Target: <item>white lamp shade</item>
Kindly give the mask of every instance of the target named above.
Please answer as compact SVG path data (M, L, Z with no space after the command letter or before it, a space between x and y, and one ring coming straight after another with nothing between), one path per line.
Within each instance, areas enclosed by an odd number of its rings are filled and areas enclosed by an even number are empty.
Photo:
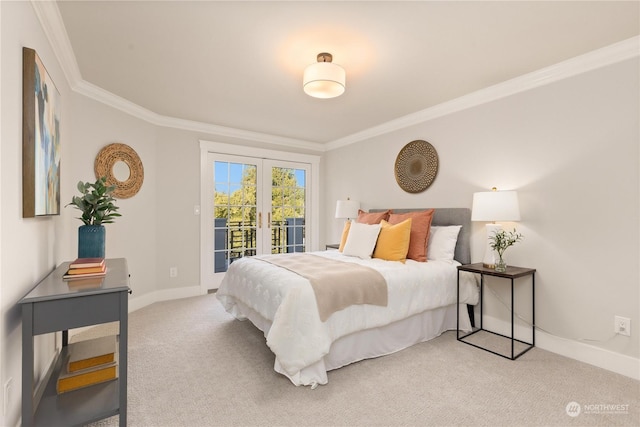
M472 215L472 221L484 221L488 222L495 221L520 221L520 214L517 191L491 191L489 192L477 192L473 194Z
M313 97L320 98L331 98L339 96L344 93L346 81L346 73L344 69L338 65L331 62L320 62L309 65L304 71L303 84L304 92Z
M357 201L349 200L338 200L336 205L335 218L355 218L358 216L358 212L361 204Z

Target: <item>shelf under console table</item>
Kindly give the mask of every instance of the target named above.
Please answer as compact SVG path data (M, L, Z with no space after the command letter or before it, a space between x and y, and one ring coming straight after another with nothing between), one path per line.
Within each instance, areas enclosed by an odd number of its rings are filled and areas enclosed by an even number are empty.
M88 289L75 288L73 281L63 281L63 275L68 271L69 263L63 263L40 282L20 301L22 308L22 426L66 426L81 425L119 414L119 426L126 426L127 414L127 369L128 313L129 276L126 258L106 259L107 272L99 287ZM61 394L56 393L56 382L63 363L68 343L68 329L119 321L118 356L118 378L112 381ZM62 330L62 349L57 356L49 377L36 391L34 385L34 336Z

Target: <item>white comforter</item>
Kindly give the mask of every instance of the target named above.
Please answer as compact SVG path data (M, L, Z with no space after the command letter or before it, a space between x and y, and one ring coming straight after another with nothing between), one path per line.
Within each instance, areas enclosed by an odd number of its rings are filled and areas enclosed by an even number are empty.
M457 262L431 261L424 263L407 260L405 264L377 259L364 260L343 255L337 251L320 251L313 254L329 258L366 265L379 271L388 283L388 306L358 305L352 306L331 315L324 323L319 317L314 293L308 280L290 271L250 257L237 260L230 266L217 293L217 297L228 312L242 320L246 319L237 303L248 307L270 322L270 328L263 330L267 340L267 344L276 356L276 363L292 378L304 368L321 360L329 351L334 341L353 332L382 326L434 308L456 304ZM474 275L461 274L460 303L477 304L477 289Z

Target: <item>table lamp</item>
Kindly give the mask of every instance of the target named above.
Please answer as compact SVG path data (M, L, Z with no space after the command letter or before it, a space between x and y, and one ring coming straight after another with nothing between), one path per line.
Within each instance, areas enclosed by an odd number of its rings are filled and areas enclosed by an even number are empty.
M484 192L477 192L473 194L472 214L471 221L489 222L486 226L487 241L483 261L483 266L487 268L495 268L496 260L496 256L495 252L491 247L492 242L490 238L497 232L502 229L501 225L496 223L496 221L519 221L520 219L518 196L516 191L498 191L494 186L492 191Z
M357 218L360 205L359 201L354 201L347 198L347 200L338 200L336 205L335 218L342 218L348 220L352 218Z

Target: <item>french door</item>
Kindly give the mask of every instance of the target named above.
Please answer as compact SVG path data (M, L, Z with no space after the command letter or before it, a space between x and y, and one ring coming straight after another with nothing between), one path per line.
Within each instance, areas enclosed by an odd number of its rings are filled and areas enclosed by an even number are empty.
M203 233L203 273L201 279L208 290L217 288L230 264L241 257L263 254L302 252L309 250L307 233L310 199L309 183L311 164L214 153L208 153L206 161L208 172L207 194L202 213L205 217Z

